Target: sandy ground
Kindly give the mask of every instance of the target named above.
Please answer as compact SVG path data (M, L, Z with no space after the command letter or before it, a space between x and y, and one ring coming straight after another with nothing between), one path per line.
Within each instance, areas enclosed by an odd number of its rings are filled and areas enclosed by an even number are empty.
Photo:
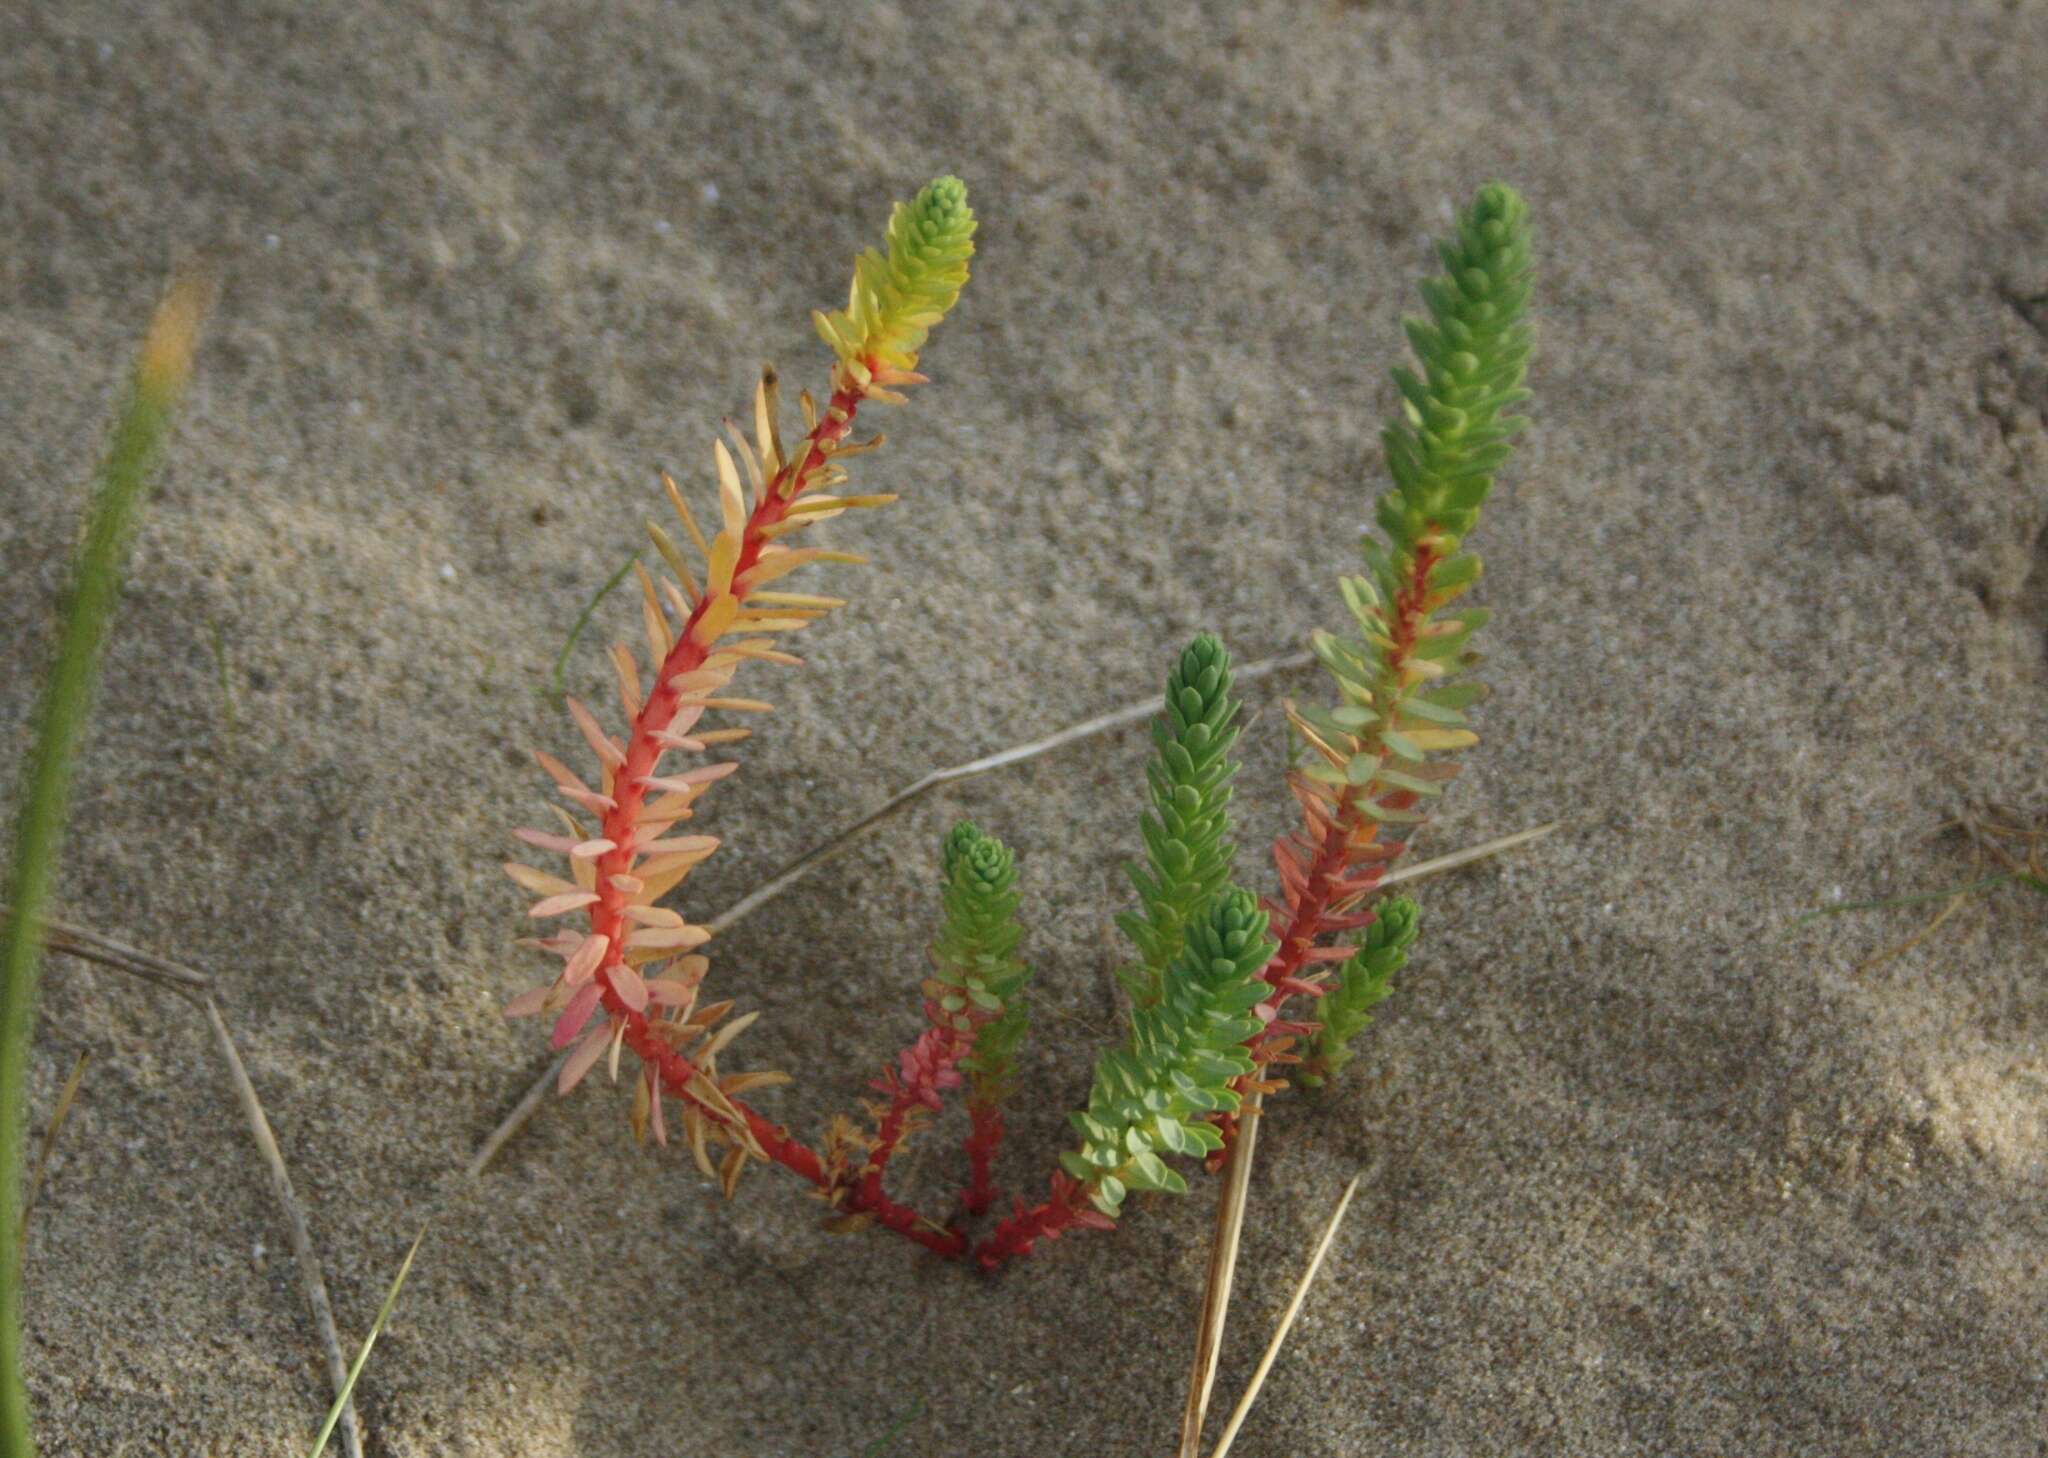
M2048 14L2035 2L999 6L430 4L18 7L0 19L0 731L18 753L58 582L122 361L172 264L215 266L221 299L112 646L63 880L64 915L215 971L306 1198L345 1333L362 1332L409 1237L432 1219L418 1270L362 1388L377 1454L847 1455L914 1410L898 1454L1163 1454L1174 1433L1215 1184L985 1283L880 1238L830 1239L792 1181L759 1173L722 1205L681 1155L633 1148L612 1089L551 1107L480 1184L455 1172L547 1056L537 1030L497 1012L536 966L512 948L523 900L495 867L544 797L523 749L573 742L541 690L580 604L634 545L662 463L706 489L708 440L765 357L816 386L825 361L806 324L899 195L954 169L986 220L974 284L926 358L935 377L861 479L909 498L884 518L829 529L879 562L811 579L856 599L769 688L781 707L710 814L730 846L692 885L709 911L919 773L1143 696L1193 629L1217 627L1245 659L1289 650L1327 619L1378 472L1376 428L1426 232L1489 176L1523 188L1541 228L1539 422L1482 527L1494 697L1433 849L1570 815L1569 833L1428 889L1419 958L1341 1097L1269 1118L1221 1392L1233 1396L1342 1181L1377 1165L1239 1454L2042 1454L2048 1425L2048 919L2017 890L1970 901L1912 951L1866 967L1938 906L1788 924L1830 901L1938 890L1978 874L1947 820L1991 802L2048 818L2048 89ZM35 1217L27 1272L30 1379L46 1453L268 1455L301 1448L328 1396L283 1228L202 1025L166 995L60 960L44 982L29 1119L37 1132L79 1052L95 1057ZM813 1131L911 1031L938 833L970 813L1020 848L1043 1011L1006 1176L1037 1184L1104 1030L1144 740L1129 732L933 799L722 943L720 986L764 1012L753 1055L802 1077L767 1103ZM1300 676L1255 688L1245 841L1281 828L1279 697L1316 691ZM594 642L570 677L600 693Z

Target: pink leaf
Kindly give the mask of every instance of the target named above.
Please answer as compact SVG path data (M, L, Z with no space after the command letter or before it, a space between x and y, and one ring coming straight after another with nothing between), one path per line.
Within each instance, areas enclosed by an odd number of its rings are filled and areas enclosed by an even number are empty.
M629 933L625 940L625 946L634 949L688 949L702 944L710 939L710 932L706 928L698 926L686 926L677 928L647 928Z
M543 986L530 989L511 1000L503 1010L503 1017L513 1019L537 1015L543 1010L547 999L552 990L552 986Z
M609 968L607 974L613 989L627 1006L635 1012L644 1011L649 1001L649 993L645 983L636 970L622 962Z
M603 1055L611 1041L611 1028L607 1023L591 1030L565 1063L558 1079L558 1093L565 1094L569 1093Z
M571 836L550 834L536 830L521 828L513 832L515 837L525 843L537 848L567 855L577 842Z
M658 1073L654 1068L650 1067L645 1071L650 1090L650 1107L653 1136L658 1144L665 1146L668 1140L663 1109L664 1096Z
M542 918L564 914L597 902L600 898L596 892L576 891L549 897L535 904L529 911L529 917Z
M607 736L593 714L577 699L570 697L564 701L577 727L601 762L612 767L622 766L625 762L625 755L616 742Z
M552 1046L558 1049L565 1047L574 1040L598 1005L602 994L602 984L593 980L584 984L575 994L555 1024L551 1039Z
M695 989L696 982L673 978L661 978L647 981L646 985L650 1001L657 1006L669 1007L686 1005Z
M588 980L602 961L610 945L610 937L604 934L595 934L585 938L570 958L563 974L563 980L566 985L576 987Z

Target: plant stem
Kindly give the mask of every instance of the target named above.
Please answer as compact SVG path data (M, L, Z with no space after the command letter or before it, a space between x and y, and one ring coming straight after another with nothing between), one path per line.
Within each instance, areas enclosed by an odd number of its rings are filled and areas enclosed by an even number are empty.
M1061 1174L1055 1175L1052 1195L1047 1201L1028 1209L1021 1206L974 1250L975 1261L985 1271L994 1271L1010 1259L1030 1254L1039 1239L1053 1238L1077 1226L1105 1227L1113 1222L1091 1210L1086 1187Z
M1003 1138L1005 1129L1001 1107L995 1104L970 1099L968 1107L972 1130L962 1146L969 1162L970 1178L962 1197L963 1208L969 1216L981 1216L995 1203L998 1193L992 1181L992 1162Z
M1334 933L1371 925L1372 912L1352 914L1351 909L1377 888L1389 860L1405 848L1405 843L1383 847L1380 856L1354 871L1361 849L1377 841L1379 826L1364 815L1363 805L1374 802L1396 809L1408 809L1418 797L1408 791L1385 792L1387 786L1375 779L1364 785L1343 787L1326 817L1309 811L1300 842L1313 847L1313 854L1299 887L1287 901L1288 918L1276 954L1260 976L1277 991L1260 1009L1269 1026L1251 1049L1262 1069L1274 1056L1273 1040L1294 1029L1280 1018L1289 1000L1305 989L1299 980L1319 942ZM1393 605L1391 643L1373 693L1382 728L1392 722L1424 617L1430 572L1441 558L1426 535L1410 562L1405 582ZM1226 1147L1208 1160L1210 1169L1219 1169L1227 1159L1239 1125L1234 1115L1224 1113L1216 1119ZM1242 1094L1263 1075L1258 1071L1239 1080L1236 1086ZM1276 855L1289 855L1283 843Z
M0 1244L0 1337L0 1449L12 1458L34 1454L21 1369L19 1261L13 1246L21 1202L25 1086L45 909L51 894L68 804L75 753L86 723L106 628L116 605L127 548L179 396L187 379L205 300L204 285L190 278L174 286L158 308L141 349L107 458L99 473L93 513L62 615L59 642L48 673L28 759L16 833L10 893L14 911L0 932Z
M965 1251L965 1238L887 1200L878 1178L841 1186L815 1151L743 1103L727 1098L716 1104L696 1092L709 1078L695 1063L665 1043L645 1011L630 1007L617 991L613 970L624 966L628 897L613 878L630 873L647 791L641 781L652 774L665 748L657 738L676 718L682 695L676 678L701 667L714 650L696 631L716 596L707 585L656 676L630 728L621 764L611 778L612 808L604 813L600 834L615 846L596 861L598 902L589 907L591 933L610 938L605 962L596 969L603 1010L623 1026L624 1044L659 1073L663 1087L732 1131L735 1113L759 1154L838 1198L842 1213L869 1213L880 1224L939 1253L957 1256ZM743 606L749 593L744 580L812 476L826 465L832 447L847 436L867 388L841 369L828 405L795 453L762 492L744 526L731 579L730 595Z

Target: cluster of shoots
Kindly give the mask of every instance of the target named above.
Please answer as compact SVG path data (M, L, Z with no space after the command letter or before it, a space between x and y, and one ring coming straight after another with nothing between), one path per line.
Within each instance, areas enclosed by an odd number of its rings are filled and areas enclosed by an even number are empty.
M997 838L963 822L943 841L939 925L921 988L925 1029L872 1080L873 1098L809 1144L753 1107L752 1096L789 1080L784 1072L736 1067L735 1041L756 1016L706 992L711 932L669 901L718 840L688 830L701 796L737 766L710 756L750 731L730 720L769 708L731 687L753 665L796 666L789 640L844 603L775 586L801 567L860 559L808 543L803 533L843 512L881 507L895 497L844 493L847 460L881 443L851 434L863 405L905 403L925 342L965 286L976 224L960 182L948 176L893 211L884 249L858 258L847 307L814 318L835 359L826 403L801 395L802 439L784 445L774 371L755 390L751 437L733 422L712 451L717 504L707 532L679 487L665 480L676 526L647 529L665 570L638 570L645 662L624 642L611 647L624 731L573 699L567 707L596 766L588 779L552 755L536 754L563 800L557 828L518 831L527 845L562 858L554 870L510 863L538 921L567 926L531 943L559 961L557 976L513 1000L508 1013L550 1018L565 1093L597 1066L634 1059L632 1122L643 1139L680 1142L729 1196L749 1163L776 1164L812 1186L838 1232L877 1227L990 1270L1069 1230L1113 1227L1132 1191L1185 1192L1184 1168L1227 1161L1247 1100L1334 1077L1406 960L1417 929L1414 902L1379 896L1380 882L1457 769L1453 755L1477 742L1464 717L1481 688L1463 677L1484 612L1451 608L1481 573L1463 543L1509 451L1528 353L1528 234L1524 203L1503 185L1484 187L1440 248L1444 272L1422 285L1427 317L1408 322L1418 367L1394 372L1404 403L1383 437L1391 481L1364 547L1364 572L1339 583L1352 626L1312 640L1333 684L1333 702L1287 708L1299 752L1286 779L1302 818L1272 849L1278 882L1264 898L1237 884L1230 812L1238 713L1228 653L1214 636L1200 635L1172 664L1153 738L1134 909L1118 920L1133 953L1118 975L1132 1002L1125 1041L1099 1056L1086 1106L1071 1116L1075 1141L976 1238L973 1223L1003 1202L995 1171L1029 1011L1015 857ZM923 1213L889 1196L888 1166L959 1091L968 1110L964 1183L950 1209Z

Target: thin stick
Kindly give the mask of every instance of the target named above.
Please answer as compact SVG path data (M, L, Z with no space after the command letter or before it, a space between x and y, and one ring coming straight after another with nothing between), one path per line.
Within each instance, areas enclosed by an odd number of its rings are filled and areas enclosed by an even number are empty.
M213 979L204 972L132 947L89 929L45 919L41 925L44 946L169 988L204 1014L214 1033L278 1201L285 1215L293 1248L335 1392L345 1391L348 1373L321 1268L279 1146L212 992ZM351 1401L343 1414L343 1448L350 1458L361 1458L361 1429ZM11 918L12 909L0 902L0 922Z
M213 980L204 973L84 928L44 919L42 946L170 989L204 1013L210 1025L256 1142L256 1151L270 1173L270 1188L283 1208L303 1287L337 1393L348 1378L348 1364L342 1360L342 1338L334 1326L334 1306L328 1302L328 1283L321 1272L290 1175L256 1091L211 992ZM349 1458L362 1458L362 1430L351 1402L342 1420L342 1448ZM10 917L13 908L0 902L0 920ZM27 1201L22 1226L27 1231Z
M1867 959L1853 968L1853 975L1861 975L1884 963L1909 951L1934 934L1968 899L1967 894L1958 894L1951 899L1933 919L1918 931Z
M561 1068L574 1049L552 1058L539 1076L528 1086L515 1106L477 1149L464 1171L469 1178L477 1178L503 1146L533 1117L557 1083Z
M1443 873L1498 854L1548 835L1565 825L1565 820L1557 820L1424 861L1398 866L1382 876L1378 884L1382 887Z
M361 1458L363 1437L350 1394L351 1381L321 1269L280 1148L218 1005L209 994L192 998L203 1010L229 1071L253 1137L268 1172L276 1198L286 1214L290 1238L326 1360L333 1389L342 1402L341 1429L343 1450L351 1458Z
M715 931L723 930L776 897L815 868L844 853L851 844L909 804L942 785L1033 759L1078 741L1145 720L1161 712L1156 698L1124 707L1068 727L1047 736L964 763L934 771L891 797L873 812L795 860L753 892L705 924ZM1261 661L1234 672L1238 684L1314 663L1311 653L1298 653Z
M1225 1458L1272 1368L1326 1256L1358 1187L1367 1172L1363 1170L1350 1181L1327 1224L1316 1249L1244 1393L1233 1413L1211 1458Z
M25 1252L26 1240L31 1212L44 1180L54 1148L68 1118L91 1056L88 1050L81 1052L70 1075L61 1091L39 1149L38 1156L23 1198L18 1231L18 1250Z
M203 972L134 948L92 930L47 918L41 923L44 947L119 970L177 991L208 992L213 986L212 978ZM0 922L11 918L13 908L0 901Z
M1201 1437L1213 1388L1239 1251L1263 1096L1255 1090L1246 1097L1239 1115L1238 1134L1230 1153L1226 1186L1219 1201L1203 1303L1184 1414L1179 1451L1180 1458L1199 1458Z
M971 761L934 771L891 797L873 812L797 858L756 889L703 924L714 932L722 932L780 895L817 868L844 853L852 844L909 804L942 785L1027 761L1068 745L1143 720L1159 712L1157 699L1130 705L1071 726L1044 737ZM564 1059L556 1057L534 1078L513 1108L481 1144L465 1169L472 1178L480 1175L495 1155L543 1106ZM1297 653L1259 661L1236 671L1233 678L1240 683L1311 665L1315 661L1312 653Z

